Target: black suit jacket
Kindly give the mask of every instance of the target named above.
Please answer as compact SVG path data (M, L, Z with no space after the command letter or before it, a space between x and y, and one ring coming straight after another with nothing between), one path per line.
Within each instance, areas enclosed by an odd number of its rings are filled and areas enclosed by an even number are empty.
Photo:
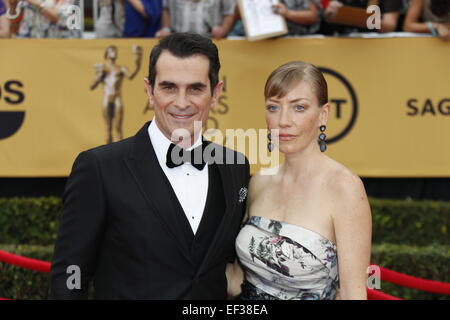
M222 146L224 159L228 151L245 159L245 164L218 164L225 194L226 208L218 229L201 262L194 265L187 243L181 236L182 232L174 207L169 200L166 190L171 190L170 183L160 167L148 134L149 121L135 136L121 141L82 152L75 161L64 192L62 213L51 270L50 299L87 299L89 283L94 280L94 297L100 299L226 299L226 286L225 267L227 262L232 262L235 256L234 244L245 209L242 188L247 188L249 177L249 163L243 155ZM81 289L68 289L67 279L73 274L67 273L67 268L71 265L79 266L81 273Z

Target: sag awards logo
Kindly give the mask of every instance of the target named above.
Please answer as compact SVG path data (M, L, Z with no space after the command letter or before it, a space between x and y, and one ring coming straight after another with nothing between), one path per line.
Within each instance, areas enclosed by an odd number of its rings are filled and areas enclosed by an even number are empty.
M118 141L123 139L123 129L124 107L122 97L122 85L124 79L133 80L139 71L141 66L142 56L143 51L141 46L132 45L132 51L134 59L134 69L131 73L128 68L116 63L118 56L118 48L112 44L104 50L104 63L98 63L94 65L95 73L94 80L90 87L91 90L95 90L99 84L103 84L103 98L101 107L105 128L106 143L110 143L114 141Z
M24 86L22 82L18 80L9 80L4 83L3 86L0 82L0 139L5 139L10 137L13 135L21 128L25 118L25 111L21 110L16 110L16 107L21 105L25 99L25 95L23 91ZM6 111L5 108L6 105Z

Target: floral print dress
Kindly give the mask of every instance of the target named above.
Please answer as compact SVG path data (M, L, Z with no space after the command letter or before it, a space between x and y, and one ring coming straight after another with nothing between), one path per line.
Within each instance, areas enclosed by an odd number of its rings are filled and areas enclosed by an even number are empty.
M236 251L245 271L246 279L240 298L260 300L268 299L297 300L321 300L334 299L339 285L337 251L336 245L316 232L296 225L256 216L252 216L240 232L236 240Z

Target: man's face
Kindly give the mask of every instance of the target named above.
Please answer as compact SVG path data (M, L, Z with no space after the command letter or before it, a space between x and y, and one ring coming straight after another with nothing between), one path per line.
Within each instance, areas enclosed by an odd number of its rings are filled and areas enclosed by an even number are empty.
M210 82L208 74L209 70L209 62L208 58L202 55L195 55L185 58L180 58L173 55L167 51L163 51L160 56L156 64L156 75L154 87L153 89L148 80L145 80L146 89L150 102L150 104L154 106L156 121L160 130L169 139L176 142L174 131L178 129L184 129L189 133L189 137L185 137L181 146L186 147L192 144L198 136L199 132L194 133L194 121L200 121L203 127L206 123L210 109L215 105L222 92L223 82L219 82L214 90L214 94L211 96Z

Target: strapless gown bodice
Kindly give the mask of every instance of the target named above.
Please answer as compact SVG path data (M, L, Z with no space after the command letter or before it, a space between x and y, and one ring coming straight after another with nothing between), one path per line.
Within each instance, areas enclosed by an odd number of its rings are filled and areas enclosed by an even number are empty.
M251 216L248 222L241 230L236 240L236 251L245 271L246 282L241 299L278 299L319 300L334 299L339 285L337 249L334 243L314 231L295 225L258 216Z

